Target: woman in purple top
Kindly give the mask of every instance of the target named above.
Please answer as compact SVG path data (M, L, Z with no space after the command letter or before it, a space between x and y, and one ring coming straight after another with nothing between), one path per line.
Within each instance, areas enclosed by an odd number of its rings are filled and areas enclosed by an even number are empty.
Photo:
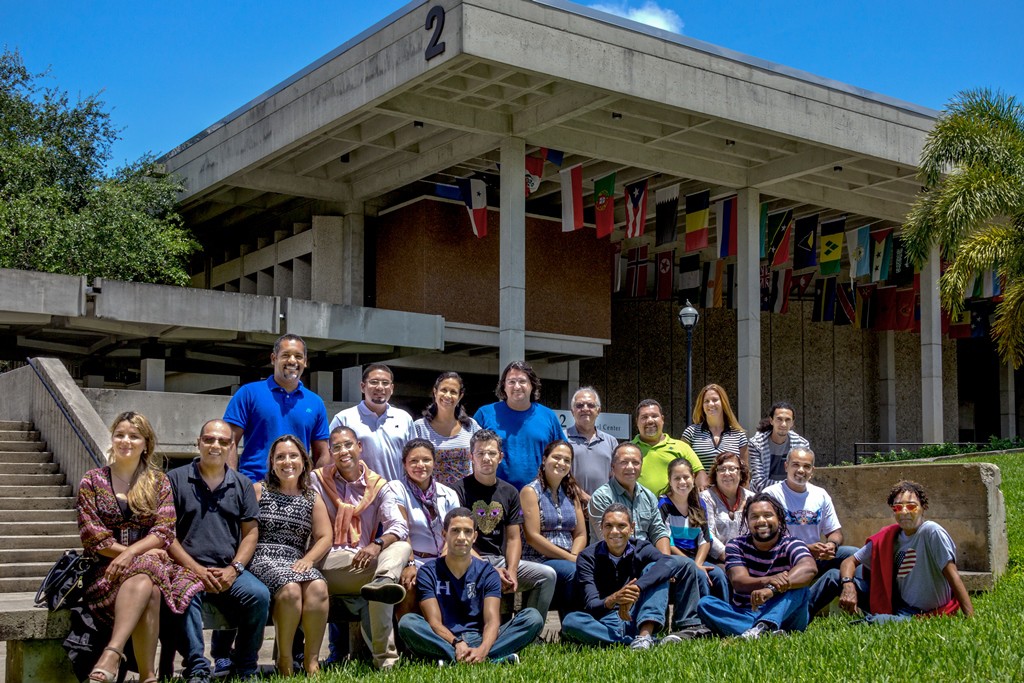
M581 503L581 491L571 473L573 454L572 446L562 439L549 444L543 451L541 466L535 479L521 489L520 498L526 544L523 548L522 559L551 566L558 575L553 605L561 613L568 605L567 597L575 577L576 557L586 546L586 528Z

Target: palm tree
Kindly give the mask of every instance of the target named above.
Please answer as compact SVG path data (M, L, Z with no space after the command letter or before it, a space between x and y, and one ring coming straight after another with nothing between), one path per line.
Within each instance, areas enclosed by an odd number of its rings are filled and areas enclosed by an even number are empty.
M925 185L909 214L904 233L911 256L920 265L935 242L949 265L939 282L942 307L953 313L959 313L977 274L991 269L1003 278L1003 299L996 307L992 333L1001 359L1019 369L1024 362L1024 107L1012 96L983 89L960 92L947 106L929 134L922 155L919 175Z

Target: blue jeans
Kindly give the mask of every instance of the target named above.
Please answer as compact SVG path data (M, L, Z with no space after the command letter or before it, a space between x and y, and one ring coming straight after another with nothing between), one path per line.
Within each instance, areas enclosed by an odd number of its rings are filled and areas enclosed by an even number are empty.
M210 601L227 617L237 625L236 645L233 658L235 675L246 675L257 670L259 650L262 645L269 611L270 597L268 587L247 571L243 571L225 593L200 592L195 595L185 613L184 628L184 678L200 672L210 672L210 665L204 654L202 609L204 601Z
M806 587L787 591L774 597L757 610L744 609L735 607L730 603L713 596L704 597L699 601L698 609L702 622L710 629L723 636L739 635L759 622L767 623L774 629L789 631L802 631L806 629L809 619L808 606L809 592Z
M620 619L616 607L600 618L587 612L579 611L571 612L562 621L562 632L568 638L587 645L601 645L628 644L637 636L639 626L646 622L654 622L659 630L664 626L669 596L669 585L667 581L650 586L641 592L640 597L630 610L631 621L625 622ZM645 567L644 574L652 566Z
M705 562L704 566L710 568L705 577L705 573L699 570L697 575L700 580L698 584L701 599L709 594L718 597L727 602L729 601L730 591L730 584L727 575L721 566L709 562Z
M561 617L570 607L573 603L572 593L576 570L576 563L568 560L556 559L544 559L541 563L555 570L556 576L555 591L549 608L556 610Z
M499 627L498 636L488 654L488 660L495 660L517 652L536 639L543 627L544 620L536 609L526 607L509 621ZM419 614L409 613L401 618L398 627L400 637L414 654L429 659L440 659L456 661L455 649L449 643L434 632L424 617ZM465 630L460 634L469 647L478 647L482 640L482 634L478 631Z
M700 625L701 621L697 612L697 606L701 596L701 585L706 583L702 577L703 573L690 558L683 556L669 556L675 565L670 588L670 598L673 605L672 630L678 630Z
M839 568L844 560L857 552L858 548L850 546L839 546L833 559L824 561L816 560L817 570L817 578L810 588L809 612L812 617L828 606L830 602L839 596L841 592L841 585L839 581Z

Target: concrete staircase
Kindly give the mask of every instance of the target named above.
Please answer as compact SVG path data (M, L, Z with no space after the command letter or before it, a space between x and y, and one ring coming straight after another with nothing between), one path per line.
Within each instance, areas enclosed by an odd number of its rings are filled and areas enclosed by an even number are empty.
M65 479L31 423L0 420L0 593L35 592L49 568L65 549L81 547L72 487L66 484Z

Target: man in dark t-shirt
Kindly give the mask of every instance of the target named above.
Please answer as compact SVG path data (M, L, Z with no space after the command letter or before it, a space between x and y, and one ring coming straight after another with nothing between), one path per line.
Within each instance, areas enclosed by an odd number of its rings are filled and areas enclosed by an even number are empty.
M500 438L494 431L483 429L473 434L471 441L473 473L453 485L462 505L470 509L475 519L478 532L474 546L476 553L496 569L501 580L502 591L506 593L523 592L524 605L536 609L541 615L546 615L553 597L557 576L553 568L543 564L521 560L522 546L521 530L522 520L518 491L509 483L497 478L497 468L503 457Z
M539 612L527 606L506 624L500 625L501 580L496 570L488 563L471 555L477 535L475 514L464 506L449 511L444 520L444 534L448 551L445 556L425 563L417 573L417 594L422 614L409 613L402 617L398 627L401 638L415 654L424 657L472 664L488 660L518 663L518 651L534 640L541 631L544 621Z
M185 614L184 635L178 645L185 659L183 677L188 683L199 683L210 678L210 666L204 655L202 608L204 601L211 601L238 626L238 635L232 661L234 673L238 676L250 675L257 671L258 652L262 644L270 600L268 588L244 568L253 555L257 541L259 509L251 481L228 466L228 457L234 442L231 426L222 420L209 420L202 428L197 443L200 455L189 464L171 471L169 475L176 511L176 539L167 552L177 563L194 571L203 581L204 591L197 593Z

